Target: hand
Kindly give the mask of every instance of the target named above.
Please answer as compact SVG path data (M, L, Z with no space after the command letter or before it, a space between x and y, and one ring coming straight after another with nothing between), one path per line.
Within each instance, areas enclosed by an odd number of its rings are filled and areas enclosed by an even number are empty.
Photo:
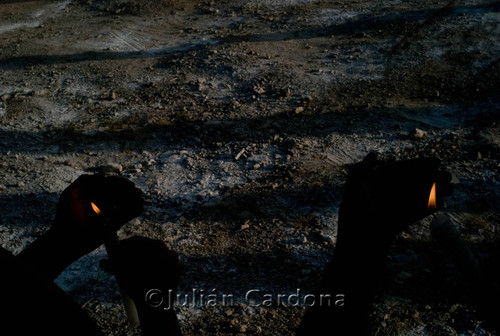
M434 212L427 207L432 184L436 182L437 208L442 207L444 197L452 193L451 176L448 172L439 170L440 160L432 158L424 158L385 162L370 154L361 162L350 167L339 212L338 242L343 249L345 245L356 245L361 249L366 242L370 245L388 243L400 232L413 223Z
M112 260L101 260L101 268L115 275L118 283L123 291L132 298L138 311L143 335L181 335L176 315L173 309L173 301L175 297L180 275L177 252L168 249L163 241L142 237L135 236L119 242L115 248ZM154 291L155 297L147 296Z
M378 281L383 270L387 250L394 236L409 225L430 214L434 211L427 208L431 186L436 182L437 203L438 209L443 203L442 198L452 192L451 175L447 172L439 170L440 160L427 158L399 161L380 161L373 155L368 155L363 161L350 167L339 212L338 232L334 258L325 271L318 293L328 293L333 296L340 293L345 295L345 305L341 307L326 307L318 305L307 310L297 335L327 335L331 334L348 335L369 335L369 313L372 308L372 301Z
M20 259L36 268L50 279L54 279L71 263L100 246L113 233L129 220L139 215L143 210L144 201L141 197L142 192L134 186L132 182L124 178L115 176L106 177L100 174L96 175L83 175L74 182L61 194L57 209L53 227L38 238L18 255ZM91 202L95 203L102 212L100 217L92 210ZM101 216L108 218L107 223L113 223L112 227L105 227Z
M179 274L178 255L174 250L169 250L163 241L138 236L135 236L119 241L115 248L112 260L105 259L101 261L100 267L107 271L115 275L120 284L128 295L135 301L137 305L147 304L145 297L146 293L152 289L157 289L167 294L169 289L175 291L179 281Z
M60 196L53 228L66 234L69 239L78 239L84 246L84 253L88 253L103 243L109 230L116 231L127 222L141 214L144 208L144 202L141 191L130 181L122 177L114 176L105 177L102 173L94 175L82 175L66 189ZM110 219L113 227L103 228L102 221L103 216ZM92 207L91 202L97 206L101 212L99 216Z

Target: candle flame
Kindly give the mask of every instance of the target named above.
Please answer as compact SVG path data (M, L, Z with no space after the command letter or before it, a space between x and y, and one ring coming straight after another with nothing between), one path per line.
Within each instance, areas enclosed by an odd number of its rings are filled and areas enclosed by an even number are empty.
M99 215L103 212L92 202L90 202L91 204L91 206L94 211L97 215Z
M434 182L431 189L428 202L428 209L430 209L434 210L437 208L436 203L436 183Z

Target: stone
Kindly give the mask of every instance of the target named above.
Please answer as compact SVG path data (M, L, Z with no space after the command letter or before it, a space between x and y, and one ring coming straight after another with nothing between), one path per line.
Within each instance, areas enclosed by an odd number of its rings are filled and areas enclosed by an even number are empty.
M421 139L427 136L427 132L424 131L420 129L417 128L416 127L414 132L413 135L416 139Z
M300 106L296 108L295 111L296 114L300 114L300 113L304 112L305 108L304 110L304 107Z

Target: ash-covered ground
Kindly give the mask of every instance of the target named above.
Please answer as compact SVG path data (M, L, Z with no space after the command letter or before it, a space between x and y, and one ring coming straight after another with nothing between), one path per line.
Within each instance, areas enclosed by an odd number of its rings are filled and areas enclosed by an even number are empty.
M447 201L447 210L487 273L499 285L499 169L500 5L495 1L389 0L324 1L320 0L183 1L97 0L37 1L7 0L0 3L0 132L2 160L0 174L0 245L16 254L50 227L60 192L80 175L104 169L130 178L146 193L146 213L120 230L120 237L140 235L161 239L180 254L183 270L179 293L191 295L193 288L206 294L232 294L236 299L230 304L178 306L178 315L185 335L292 335L305 308L279 305L276 296L311 293L335 248L338 207L348 164L359 161L371 151L401 159L422 156L437 156L453 175L456 191ZM387 278L373 308L373 335L495 335L478 317L473 291L445 252L432 240L427 219L398 236L387 259ZM74 263L56 281L88 311L108 335L140 335L139 330L128 326L114 279L97 267L106 254L102 248ZM274 295L271 307L245 301L245 294L253 288Z

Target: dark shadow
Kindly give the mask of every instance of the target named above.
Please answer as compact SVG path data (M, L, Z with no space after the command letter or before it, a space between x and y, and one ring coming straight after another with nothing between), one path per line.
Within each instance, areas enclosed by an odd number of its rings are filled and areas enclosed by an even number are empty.
M43 65L51 65L83 62L88 61L121 60L131 60L153 58L171 53L182 52L195 49L204 48L211 43L195 43L193 44L186 44L174 47L150 50L125 52L101 51L89 51L77 54L59 55L48 55L26 56L11 57L0 61L0 67L4 70L11 70L26 66Z
M321 137L337 134L349 135L374 132L378 134L382 123L388 129L399 129L393 135L385 134L384 139L405 136L415 125L415 120L406 119L404 112L417 116L420 114L424 115L430 110L426 108L419 111L414 108L397 108L392 111L373 109L354 111L347 113L330 112L305 115L299 115L288 112L283 112L273 116L262 118L248 118L211 122L196 121L190 122L177 122L170 125L148 125L141 127L134 126L115 131L108 130L90 134L81 133L74 129L57 129L39 132L0 130L1 152L5 154L9 151L14 153L23 152L35 153L41 155L53 153L53 146L57 144L58 152L79 152L87 150L96 145L105 143L109 146L116 146L122 150L133 148L138 150L150 148L152 142L163 148L182 144L182 147L207 148L214 147L216 142L228 143L233 142L257 142L269 139L275 133L285 129L289 138L310 136ZM286 153L293 144L286 142L275 142ZM435 126L423 123L419 126L425 128ZM467 117L467 106L463 106L462 110ZM442 118L447 118L445 109ZM457 115L450 115L451 118L457 118ZM469 109L475 109L472 105Z
M345 35L350 35L363 32L376 31L386 28L390 28L390 31L399 32L400 26L410 23L420 22L430 19L435 20L439 17L455 17L471 11L478 13L496 12L500 11L500 5L497 3L492 3L470 6L448 6L444 8L430 9L420 10L402 13L395 13L378 16L374 16L369 14L359 16L356 20L336 25L330 25L321 30L317 28L265 34L257 34L229 37L225 39L229 42L239 42L243 41L256 42L269 42L284 41L298 39L306 39L322 37Z
M132 146L138 150L145 149L154 142L163 147L182 144L183 147L206 148L215 147L215 142L241 142L246 143L267 140L275 134L285 130L288 138L312 136L318 138L335 134L349 135L374 133L379 134L381 124L388 130L392 129L399 130L392 135L384 133L384 138L402 137L413 129L421 114L422 120L418 126L425 128L437 127L432 121L426 122L425 116L433 107L417 108L398 107L394 108L368 108L364 106L352 106L345 112L334 111L297 114L287 111L266 117L245 118L229 120L193 121L178 120L166 125L147 124L142 126L140 121L130 125L127 121L118 121L111 124L108 130L100 131L90 134L86 134L70 127L34 132L26 131L0 130L1 151L37 153L41 155L51 153L52 145L57 145L59 152L76 152L86 150L94 145L106 143L122 149L128 149ZM442 123L449 118L451 123L461 118L460 124L474 117L475 105L471 104L460 104L460 116L443 109L437 112L435 118L442 118ZM292 144L285 142L276 142L286 153Z
M335 207L340 203L341 189L341 181L329 181L327 176L318 176L313 181L288 183L277 189L273 189L269 186L263 188L263 183L258 182L246 185L242 188L230 189L222 195L184 213L183 216L191 220L201 220L236 224L239 230L239 225L248 219L259 222L268 222L274 219L280 219L285 221L302 216L306 216L317 211ZM269 176L265 179L283 180L276 176ZM245 217L239 217L243 212Z

